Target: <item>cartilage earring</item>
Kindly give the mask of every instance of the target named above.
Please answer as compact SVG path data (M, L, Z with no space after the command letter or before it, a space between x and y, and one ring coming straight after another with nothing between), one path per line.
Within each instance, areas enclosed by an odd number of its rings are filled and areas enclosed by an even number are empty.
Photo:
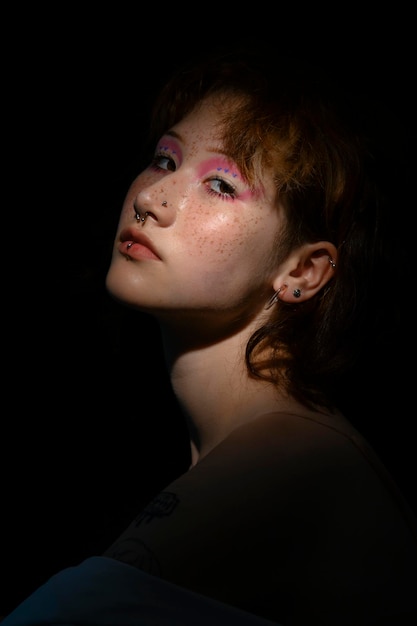
M334 268L336 267L336 263L334 261L330 256L329 258L329 262L333 269Z
M279 299L279 295L282 290L286 285L284 285L278 289L273 295L265 307L265 310L267 310L273 306Z
M293 290L293 295L295 298L299 298L301 295L301 290L298 288L297 288Z
M164 200L161 205L164 207L168 206L167 205L167 202L168 201Z

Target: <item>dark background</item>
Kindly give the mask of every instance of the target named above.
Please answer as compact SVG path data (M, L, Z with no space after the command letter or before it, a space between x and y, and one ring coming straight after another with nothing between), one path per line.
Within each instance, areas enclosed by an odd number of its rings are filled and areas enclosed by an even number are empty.
M135 173L149 108L158 87L176 64L203 48L231 38L246 40L275 38L278 50L319 62L356 87L385 102L394 111L410 138L415 137L414 52L410 15L401 12L363 16L360 9L306 12L302 8L272 17L268 12L243 14L241 8L202 7L202 16L159 6L144 13L112 6L91 15L60 4L59 10L4 15L3 29L9 40L3 60L4 195L3 200L3 381L0 556L0 615L6 613L57 570L105 550L151 496L188 467L187 435L162 366L158 331L150 318L119 309L110 299L103 286L116 224L125 192ZM415 197L399 206L398 218L404 228L404 247L410 247L409 290L400 290L396 284L386 284L386 304L403 299L406 312L402 336L388 339L389 357L382 372L360 371L351 398L367 434L415 507L413 476L416 470L414 447L413 349L414 343L412 252ZM387 136L394 132L388 120Z

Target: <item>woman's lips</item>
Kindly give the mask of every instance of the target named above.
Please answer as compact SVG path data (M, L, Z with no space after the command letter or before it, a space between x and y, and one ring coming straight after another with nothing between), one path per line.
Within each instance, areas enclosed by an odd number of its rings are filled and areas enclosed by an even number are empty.
M125 256L141 259L145 258L149 259L160 260L160 259L151 249L144 245L140 243L131 241L124 241L119 244L119 251Z
M160 260L159 256L153 247L152 243L146 235L134 229L130 228L122 231L120 238L119 251L125 256L140 259L147 259Z

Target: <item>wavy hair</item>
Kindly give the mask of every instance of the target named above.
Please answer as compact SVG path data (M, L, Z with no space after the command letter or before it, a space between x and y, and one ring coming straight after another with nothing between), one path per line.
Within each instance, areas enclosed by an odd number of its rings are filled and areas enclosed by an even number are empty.
M384 289L390 274L397 243L393 234L391 205L393 190L391 183L399 173L391 151L381 141L376 104L361 94L349 93L320 68L277 56L264 48L224 51L179 67L161 90L154 106L149 139L152 147L162 134L208 97L217 97L221 111L224 147L249 182L255 182L264 167L273 169L278 201L284 209L287 225L277 241L277 261L282 260L295 248L303 243L324 240L332 241L338 249L338 260L333 279L310 300L292 305L279 302L268 324L258 329L249 340L246 351L247 366L251 375L267 380L287 391L307 406L332 406L336 403L340 382L365 357L364 346L369 352L384 332Z

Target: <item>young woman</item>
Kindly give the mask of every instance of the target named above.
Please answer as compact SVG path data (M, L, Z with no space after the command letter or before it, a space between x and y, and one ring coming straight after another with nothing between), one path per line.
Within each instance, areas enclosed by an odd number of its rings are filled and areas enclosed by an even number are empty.
M414 516L383 464L359 431L340 411L348 375L363 356L364 337L369 347L380 329L378 316L386 296L390 262L390 190L386 170L377 169L380 156L355 102L312 71L304 71L291 62L240 51L181 68L161 92L154 109L151 131L152 156L147 167L132 181L122 209L105 286L117 301L157 319L172 387L189 428L191 466L149 504L104 555L81 564L82 592L61 573L7 618L5 624L16 624L29 605L33 614L53 596L62 598L57 614L81 605L102 576L101 613L107 616L143 600L140 579L130 585L129 601L113 598L119 585L103 582L109 567L179 591L186 614L189 596L202 602L200 623L246 623L245 618L291 626L358 626L411 624L417 615L417 536ZM131 390L123 407L135 412L138 381L130 377ZM170 624L188 623L191 613L176 621L165 598L158 598ZM206 618L212 601L221 609L216 617Z

